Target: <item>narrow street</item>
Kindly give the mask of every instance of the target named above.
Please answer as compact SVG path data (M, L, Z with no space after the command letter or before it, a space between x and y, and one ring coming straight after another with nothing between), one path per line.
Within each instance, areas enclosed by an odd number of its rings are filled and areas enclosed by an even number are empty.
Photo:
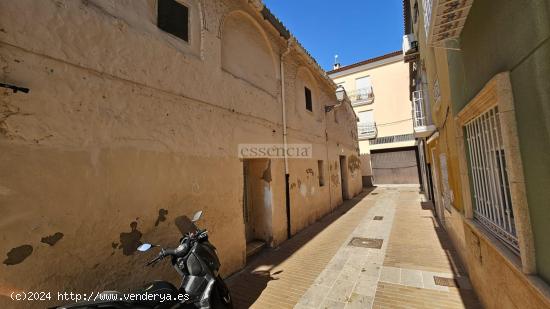
M266 250L253 258L245 269L228 280L237 308L449 308L477 308L481 307L446 234L434 216L431 203L425 202L415 186L385 186L369 190L348 201L334 212L302 231L278 248ZM441 282L435 283L434 277L439 277ZM376 239L371 241L357 238Z

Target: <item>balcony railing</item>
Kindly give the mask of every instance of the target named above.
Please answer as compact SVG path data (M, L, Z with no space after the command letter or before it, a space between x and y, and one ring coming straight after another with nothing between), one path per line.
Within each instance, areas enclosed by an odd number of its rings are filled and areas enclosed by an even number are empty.
M424 105L423 90L417 90L412 93L413 97L413 107L412 114L414 131L415 137L426 137L430 135L435 131L435 126L431 123L431 119L428 118L426 112L426 106Z
M353 106L355 106L369 104L373 103L375 97L374 94L373 89L374 88L371 87L367 88L361 88L351 91L350 90L347 94Z
M372 122L373 123L358 123L357 128L358 126L358 138L363 140L366 139L371 139L376 138L377 134L377 128L376 123Z
M425 32L428 44L434 46L443 46L445 41L459 38L474 1L474 0L451 1L443 0L423 0L424 16L424 22Z

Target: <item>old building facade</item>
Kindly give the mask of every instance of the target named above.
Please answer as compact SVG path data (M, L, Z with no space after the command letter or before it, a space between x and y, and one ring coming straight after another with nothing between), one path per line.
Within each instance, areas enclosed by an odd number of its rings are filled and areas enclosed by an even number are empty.
M423 167L428 195L435 204L439 220L448 233L466 265L473 286L487 308L550 308L549 194L550 174L548 161L550 157L549 121L550 73L550 7L548 1L456 1L406 0L404 4L406 33L404 43L405 61L409 63L411 72L411 94L416 104L415 135L422 140L425 163Z
M362 165L363 182L365 186L376 184L419 184L416 141L413 132L413 124L409 94L409 66L403 62L403 54L400 50L356 63L344 66L336 64L334 70L327 72L337 85L344 87L358 117L358 134Z
M134 254L138 244L143 241L174 247L183 228L184 217L202 208L205 214L202 226L210 230L212 243L217 246L225 276L245 266L247 242L258 241L274 247L361 191L361 177L355 114L348 100L339 103L334 94L336 86L281 23L258 1L143 0L137 1L0 1L0 58L2 83L28 88L30 92L3 90L0 105L0 208L1 254L6 256L0 270L1 302L7 301L6 290L93 290L127 288L149 279L175 279L168 265L145 272L141 268L149 256ZM312 144L311 158L285 158L242 159L238 153L238 144L286 144ZM327 113L324 106L336 106Z

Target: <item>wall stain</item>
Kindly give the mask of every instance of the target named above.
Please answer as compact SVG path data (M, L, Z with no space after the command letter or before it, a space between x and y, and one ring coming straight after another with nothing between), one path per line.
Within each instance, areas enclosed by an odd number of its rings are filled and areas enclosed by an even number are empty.
M340 184L340 180L339 175L335 174L332 174L330 178L331 178L331 183L336 186Z
M7 254L7 259L3 261L4 264L9 265L15 265L20 263L24 261L27 257L31 255L33 251L33 247L30 245L24 245L14 248L12 248Z
M291 190L295 188L296 187L296 183L292 183L291 182L290 187Z
M45 243L51 246L54 246L57 242L63 238L64 234L60 232L56 232L55 234L51 235L41 238L41 242L44 243Z
M314 176L314 172L313 169L309 168L307 170L306 168L306 173L309 175Z
M155 223L155 226L158 226L160 222L164 222L166 220L166 216L168 213L168 211L164 209L161 208L159 211L158 217Z
M128 233L120 233L120 242L119 249L122 248L124 255L131 255L138 250L137 249L141 244L141 240L142 234L137 228L138 222L134 221L130 223L131 231Z
M357 170L359 170L361 166L361 162L359 158L357 156L353 155L351 155L348 160L348 168L351 173L353 173Z
M263 180L269 183L270 183L272 179L271 172L271 160L268 161L268 165L267 167L264 171L262 177Z

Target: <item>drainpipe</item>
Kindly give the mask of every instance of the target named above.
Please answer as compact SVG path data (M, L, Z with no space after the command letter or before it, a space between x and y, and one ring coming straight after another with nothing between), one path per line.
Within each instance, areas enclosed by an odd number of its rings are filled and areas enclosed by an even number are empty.
M291 235L291 228L290 205L290 193L289 176L289 172L287 150L287 134L286 103L285 85L284 62L284 58L290 51L291 46L293 38L288 38L286 50L281 54L280 59L281 88L282 115L283 127L283 141L284 157L285 179L286 210L287 224L287 239L290 239Z
M285 86L284 63L284 58L290 51L290 47L292 38L287 41L287 49L281 54L280 59L281 86L281 92L282 110L283 132L283 136L284 158L285 174L289 174L288 166L287 147L287 134L286 111L286 105Z

